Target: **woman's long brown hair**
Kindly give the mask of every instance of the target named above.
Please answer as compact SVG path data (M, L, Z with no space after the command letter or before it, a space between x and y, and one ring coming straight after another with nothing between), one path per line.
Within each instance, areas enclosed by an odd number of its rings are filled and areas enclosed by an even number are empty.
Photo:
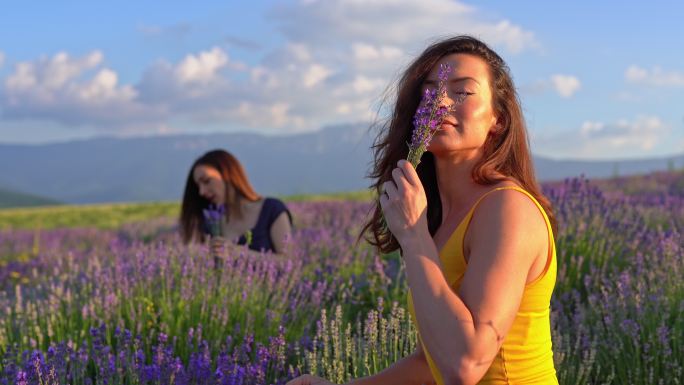
M238 218L242 217L241 200L255 201L261 198L254 190L241 163L231 154L223 150L213 150L206 153L194 162L189 171L185 187L180 216L180 231L183 242L188 243L194 240L204 241L203 222L203 210L209 207L210 202L206 199L199 195L199 188L194 179L194 170L196 166L202 165L214 168L219 172L226 185L226 218L234 217ZM231 186L235 191L234 195L228 193Z
M408 66L396 85L396 100L392 114L383 124L373 146L374 154L374 164L369 176L376 181L371 186L379 195L384 182L391 180L391 173L399 160L406 158L413 126L412 122L413 116L419 105L423 83L438 61L445 56L459 53L477 56L488 63L494 113L502 129L488 136L484 146L484 155L472 170L472 177L475 182L484 185L490 185L501 181L500 175L514 179L540 203L549 218L555 233L556 221L549 201L542 193L535 176L522 109L508 67L500 56L481 41L469 36L458 36L440 41L430 46ZM442 221L442 211L437 182L434 159L431 153L426 152L416 170L425 189L428 203L427 212L429 234L434 235ZM387 253L399 249L399 244L384 224L380 202L376 200L373 215L363 227L361 234L381 252Z

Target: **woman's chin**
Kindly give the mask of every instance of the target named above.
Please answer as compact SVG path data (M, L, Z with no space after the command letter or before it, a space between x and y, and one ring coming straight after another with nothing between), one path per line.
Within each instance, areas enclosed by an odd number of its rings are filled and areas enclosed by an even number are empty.
M425 150L434 154L442 152L446 149L448 148L446 143L445 143L439 138L434 138L433 136L433 139L429 144Z

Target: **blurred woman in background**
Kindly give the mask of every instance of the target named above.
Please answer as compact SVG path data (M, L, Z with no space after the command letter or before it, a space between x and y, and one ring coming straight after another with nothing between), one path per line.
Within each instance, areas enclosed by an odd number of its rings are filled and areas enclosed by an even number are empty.
M185 186L180 218L180 231L184 243L195 241L204 242L209 238L213 255L220 255L220 251L231 242L241 245L247 245L251 250L284 253L287 238L291 235L292 223L291 214L283 202L275 198L263 198L254 191L241 164L233 155L223 150L214 150L208 152L195 161L190 169ZM222 208L218 221L218 231L210 229L214 224L210 224L205 214L207 209L216 214L218 207Z

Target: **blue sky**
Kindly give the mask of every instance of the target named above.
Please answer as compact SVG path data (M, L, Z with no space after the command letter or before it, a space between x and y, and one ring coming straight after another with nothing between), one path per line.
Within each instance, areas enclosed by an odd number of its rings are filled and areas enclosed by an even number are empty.
M485 0L480 2L373 0L255 1L141 2L119 1L106 4L82 1L44 2L15 2L4 5L0 18L0 143L47 143L99 136L137 136L215 132L255 132L282 135L311 131L333 124L370 120L384 90L413 56L437 37L465 33L479 37L496 49L509 64L523 103L534 153L557 158L609 159L666 156L684 152L684 29L681 22L684 6L678 2L581 1L572 3Z

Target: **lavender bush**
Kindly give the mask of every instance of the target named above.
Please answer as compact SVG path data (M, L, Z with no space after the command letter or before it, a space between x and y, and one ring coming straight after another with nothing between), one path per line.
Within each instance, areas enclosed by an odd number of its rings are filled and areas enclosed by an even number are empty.
M370 206L363 202L300 202L289 204L297 223L289 254L285 258L238 249L226 255L223 268L215 270L206 246L183 246L178 237L173 218L161 217L112 229L72 228L0 231L0 384L281 384L302 372L313 372L339 382L376 372L415 349L415 330L405 311L406 282L398 255L379 256L363 243L356 245L356 236ZM684 175L673 173L656 177L641 191L638 183L621 180L598 184L579 179L544 186L555 208L560 225L557 241L559 266L557 286L552 301L552 330L556 365L560 384L681 384L684 373L684 295L682 246Z

